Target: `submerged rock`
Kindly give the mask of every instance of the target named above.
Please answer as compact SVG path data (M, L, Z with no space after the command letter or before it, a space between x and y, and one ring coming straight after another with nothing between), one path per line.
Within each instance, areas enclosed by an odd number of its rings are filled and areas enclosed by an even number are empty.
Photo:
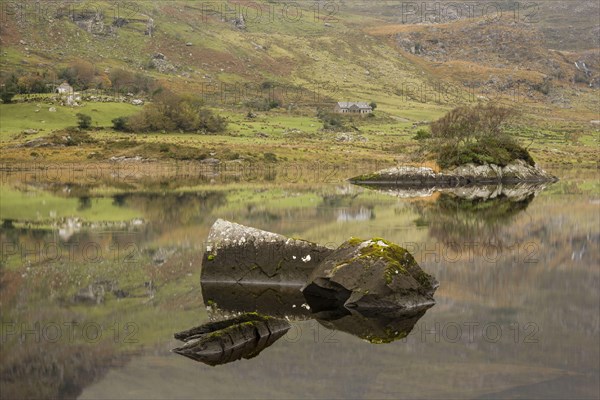
M446 187L481 184L514 184L524 182L534 183L555 182L559 179L537 166L532 166L521 160L516 160L503 167L494 164L478 165L470 163L437 173L430 168L406 166L389 168L374 173L351 178L350 182L359 184L394 185L414 187L433 186Z
M213 225L209 233L207 248L203 259L201 278L202 282L210 282L229 283L238 282L256 284L272 284L283 283L300 287L304 284L312 270L334 250L308 241L289 238L281 235L245 226L219 219Z
M249 359L255 357L263 350L268 347L285 334L291 327L287 321L260 315L256 313L247 313L232 319L204 324L186 331L176 333L174 337L185 342L183 346L173 349L173 352L203 363L213 366L239 360L243 358Z
M433 295L439 283L433 277L422 270L408 251L392 243L382 239L365 240L353 238L343 244L321 263L312 273L307 284L302 290L312 310L316 312L346 308L362 310L396 310L430 306L434 304Z

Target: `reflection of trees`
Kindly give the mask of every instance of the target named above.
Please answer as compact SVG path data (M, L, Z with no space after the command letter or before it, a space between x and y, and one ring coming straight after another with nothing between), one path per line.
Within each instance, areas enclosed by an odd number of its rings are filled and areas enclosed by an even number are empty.
M326 217L332 219L339 219L340 215L345 216L347 220L354 220L375 219L374 210L376 203L367 199L359 197L360 193L336 193L332 194L324 194L322 197L322 206L317 209L317 215L321 218Z
M159 226L165 224L171 227L176 224L181 225L197 224L203 222L213 208L222 205L225 201L225 195L221 192L195 192L191 193L162 193L124 194L113 196L113 204L117 206L134 208L141 211L144 215L146 219Z
M500 228L506 225L518 214L526 209L534 198L534 193L517 199L508 197L502 194L492 199L477 198L473 199L459 197L453 194L441 193L438 199L434 202L415 202L415 207L420 216L415 222L418 226L428 226L430 234L445 243L462 243L469 241L489 242L497 240Z
M78 205L77 209L78 211L82 211L88 209L90 209L92 206L91 198L88 196L82 196L84 197L80 197L78 201Z

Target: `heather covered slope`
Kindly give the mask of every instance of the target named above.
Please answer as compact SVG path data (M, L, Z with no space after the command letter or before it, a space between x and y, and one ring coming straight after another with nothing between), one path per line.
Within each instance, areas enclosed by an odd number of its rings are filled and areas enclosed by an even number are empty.
M92 3L81 2L68 9L48 6L45 11L35 11L27 2L20 12L5 1L5 20L0 31L3 76L16 70L55 72L77 58L90 61L107 77L112 68L122 68L153 77L166 86L192 93L207 91L207 85L216 83L261 85L265 82L282 85L296 85L310 93L303 101L328 100L351 98L368 100L378 98L385 107L422 99L403 96L407 85L432 85L442 83L477 87L477 95L514 97L510 90L519 85L521 100L557 106L556 96L569 97L574 91L585 98L591 85L598 86L597 37L597 3L581 2L571 10L561 10L557 2L539 2L538 8L515 10L512 2L493 3L502 11L482 10L454 19L442 1L437 15L425 19L417 12L411 13L392 1L366 5L361 2L300 2L298 7L281 2L220 2L184 1L123 3L118 5L101 1ZM153 56L160 53L165 56L164 62L156 63ZM441 98L440 103L453 103L457 98ZM288 94L286 101L297 100Z
M443 11L433 22L405 15L400 2L298 2L297 9L286 3L269 1L245 2L166 1L121 3L100 2L73 4L71 8L13 9L14 3L3 1L4 18L0 28L0 84L5 84L11 74L44 75L49 82L62 83L61 73L74 63L91 62L92 83L109 94L140 86L147 102L152 91L161 86L182 94L199 95L217 113L231 118L226 135L244 139L226 139L227 151L216 158L231 157L238 154L272 153L291 160L312 159L310 154L324 148L322 141L339 141L321 132L322 123L315 118L317 107L330 108L335 101L377 101L377 118L349 124L341 141L358 136L343 152L373 154L373 158L390 160L410 153L411 139L420 126L438 118L458 104L491 101L514 105L524 112L522 119L510 132L531 145L536 160L593 159L592 145L597 145L598 50L596 1L584 1L564 11L557 2L541 1L537 10L515 10L510 1L497 2L504 12L452 19ZM137 108L126 104L98 103L91 99L82 108L58 107L55 114L34 102L0 106L2 113L1 142L19 145L73 125L77 111L89 114L101 131L90 134L99 143L122 140L112 132L111 119L136 113ZM122 157L202 159L216 151L202 139L167 135L156 138L137 138L126 145L88 145L80 155L34 150L34 154L48 160ZM277 100L279 107L251 121L243 117L266 98ZM30 159L30 149L12 149L2 154L7 159ZM243 140L260 135L262 153ZM21 135L28 128L40 131L38 135ZM337 142L327 148L339 149ZM273 143L284 136L284 143Z

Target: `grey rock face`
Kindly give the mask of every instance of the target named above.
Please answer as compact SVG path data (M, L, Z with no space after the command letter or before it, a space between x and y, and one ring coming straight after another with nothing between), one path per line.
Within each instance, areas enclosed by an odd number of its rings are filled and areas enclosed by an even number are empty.
M480 165L469 163L438 173L434 172L431 168L406 166L389 168L371 174L363 175L350 179L352 183L395 185L416 187L429 186L447 187L477 184L513 184L526 182L535 183L555 182L559 179L537 166L532 166L521 160L516 160L504 167L492 164Z
M433 294L438 286L437 280L421 269L409 252L399 246L382 239L363 240L359 239L351 239L343 244L314 269L309 279L309 283L303 288L303 292L313 312L337 309L341 307L360 310L389 310L408 309L431 306L434 302Z
M207 247L202 264L201 281L206 282L264 284L274 284L281 283L289 285L303 286L312 270L334 250L308 241L289 238L281 235L245 226L219 219L213 225L209 233Z

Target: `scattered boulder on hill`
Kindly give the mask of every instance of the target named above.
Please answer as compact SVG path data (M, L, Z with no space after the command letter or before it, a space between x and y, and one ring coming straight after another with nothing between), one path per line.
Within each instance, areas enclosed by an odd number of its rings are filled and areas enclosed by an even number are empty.
M239 30L246 30L246 24L244 16L241 14L236 18L231 21L234 27Z
M162 73L175 73L178 69L166 59L168 58L162 53L157 53L152 56L149 65L153 68L157 70Z

